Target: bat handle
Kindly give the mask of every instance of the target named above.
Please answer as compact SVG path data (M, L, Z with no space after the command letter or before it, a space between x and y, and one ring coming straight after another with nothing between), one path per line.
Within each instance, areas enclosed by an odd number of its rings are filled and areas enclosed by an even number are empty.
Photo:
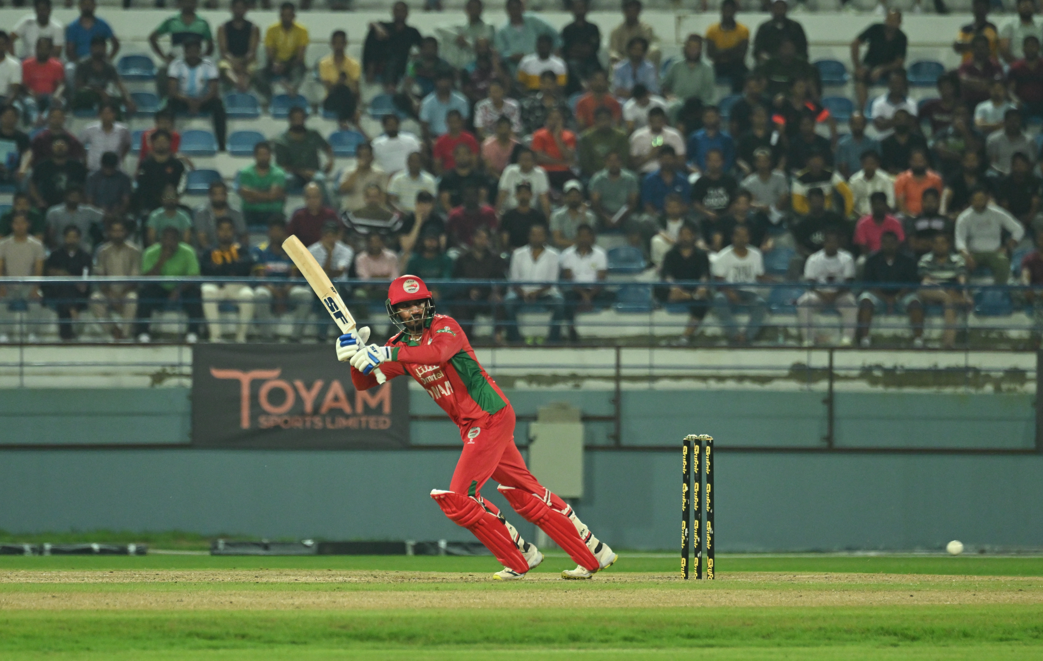
M378 383L378 384L382 384L386 382L386 377L379 367L374 370L374 374Z

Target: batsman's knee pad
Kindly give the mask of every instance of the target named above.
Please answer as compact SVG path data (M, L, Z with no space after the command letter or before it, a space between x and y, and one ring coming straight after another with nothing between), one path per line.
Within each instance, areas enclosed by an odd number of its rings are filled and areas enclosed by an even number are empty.
M566 515L550 506L546 499L521 489L499 486L498 488L514 510L528 521L538 526L579 564L592 572L598 571L601 565L581 537L577 528Z
M529 568L528 563L516 544L504 520L486 510L477 499L450 491L432 490L431 496L450 520L459 525L466 528L491 551L501 564L519 573L526 573Z

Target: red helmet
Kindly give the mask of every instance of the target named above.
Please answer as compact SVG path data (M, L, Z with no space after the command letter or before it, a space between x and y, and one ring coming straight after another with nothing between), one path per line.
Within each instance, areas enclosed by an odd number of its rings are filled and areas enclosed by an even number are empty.
M407 274L397 278L389 285L388 299L389 305L394 306L405 302L428 299L432 299L432 295L421 278L416 276Z

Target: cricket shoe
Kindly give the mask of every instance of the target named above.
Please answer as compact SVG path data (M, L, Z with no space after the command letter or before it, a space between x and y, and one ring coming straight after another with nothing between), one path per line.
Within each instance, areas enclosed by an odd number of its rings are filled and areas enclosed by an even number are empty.
M526 542L523 554L528 564L529 571L533 569L542 563L544 556L533 544ZM507 567L493 575L494 580L508 581L521 579L525 577L526 573L518 573Z
M606 544L599 542L598 547L594 552L595 557L599 563L599 571L606 569L614 564L618 559L618 555ZM576 569L562 571L562 578L569 580L582 580L591 579L595 574L579 564Z

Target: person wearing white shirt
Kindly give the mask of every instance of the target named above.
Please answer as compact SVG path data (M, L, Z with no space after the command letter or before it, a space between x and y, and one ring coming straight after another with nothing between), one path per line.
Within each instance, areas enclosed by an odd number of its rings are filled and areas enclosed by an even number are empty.
M730 342L734 344L745 344L754 340L760 331L767 312L767 304L755 288L737 287L725 287L718 290L713 296L713 309ZM718 253L712 261L711 270L714 280L730 284L741 284L756 283L765 276L762 253L757 249L749 246L749 229L743 225L735 225L732 234L732 243ZM744 330L734 320L734 310L747 310L749 318Z
M398 116L390 113L382 118L384 133L373 140L372 145L374 158L377 164L382 170L390 175L406 169L408 156L415 152L421 152L423 147L418 137L409 132L399 132L399 126L400 122Z
M652 108L648 113L648 125L635 131L630 137L630 146L631 166L643 173L651 173L659 169L658 156L660 147L666 145L672 146L679 161L683 164L687 146L685 139L677 130L667 126L666 112L660 108Z
M631 98L627 100L622 109L622 116L629 132L646 127L648 123L648 115L652 108L667 109L667 102L663 97L649 93L643 85L635 85Z
M167 69L168 85L167 109L177 113L187 112L191 114L210 113L219 150L224 152L227 129L226 111L219 89L219 71L211 59L202 56L202 42L196 37L184 42L184 56L173 61Z
M36 44L39 38L44 37L52 38L52 50L51 57L62 59L64 54L65 30L64 25L51 17L51 0L34 0L35 15L26 15L18 21L11 32L11 37L17 47L19 58L23 60L32 57L36 54Z
M867 150L861 157L862 170L854 174L848 182L853 198L853 209L859 218L871 214L870 196L877 192L883 192L887 197L889 208L895 209L895 193L894 189L895 179L884 170L880 169L881 157L875 151Z
M499 191L496 208L501 214L517 207L515 192L517 185L521 183L528 183L531 188L533 198L539 201L539 207L547 219L551 214L549 196L550 188L548 176L543 169L535 164L535 157L531 149L523 147L518 150L517 163L508 165L501 175L498 186Z
M350 247L341 241L341 225L335 222L328 222L323 227L321 240L309 246L308 250L321 266L326 274L333 282L344 278L353 261L354 253ZM316 332L317 341L324 341L330 325L332 321L324 309L320 300L315 298L313 304L313 308L319 319Z
M131 148L131 133L126 125L115 121L119 111L118 102L108 101L102 105L99 114L100 121L89 124L85 127L79 138L81 142L87 150L86 164L89 172L93 173L101 169L101 163L102 155L107 152L113 152L118 156L120 164Z
M392 176L388 185L387 191L390 204L399 210L412 213L415 209L416 197L419 192L425 191L437 197L437 181L433 176L422 169L422 160L419 152L414 152L407 157L407 169L399 172Z
M530 92L540 91L540 78L544 72L550 71L554 74L560 87L565 87L567 80L568 71L565 61L553 54L554 38L549 35L541 35L537 38L536 47L536 52L524 55L517 66L517 79L521 86Z
M899 110L905 110L915 119L918 115L918 105L908 97L908 83L904 69L895 69L888 76L888 92L875 99L871 106L871 113L873 124L878 133L877 140L882 141L893 133L893 120L895 113Z
M544 224L534 224L529 230L530 243L513 251L507 279L512 283L543 283L539 284L512 284L504 300L508 342L516 343L521 341L517 318L518 311L525 308L551 309L552 313L548 341L552 343L561 342L561 324L565 314L564 298L554 283L558 281L560 264L558 252L547 246L548 230Z
M10 43L10 37L4 32L0 30L0 52L3 56L0 60L0 96L6 104L10 104L18 96L22 82L22 65L20 61L9 53Z
M583 287L573 286L565 291L566 301L565 318L569 328L569 340L575 342L579 340L578 334L575 328L575 315L577 311L591 311L597 303L604 299L606 293L603 284L607 278L608 263L606 251L595 244L595 232L589 224L581 224L576 231L575 244L563 251L560 258L561 280L588 285Z
M989 193L982 187L978 187L971 191L970 206L957 217L955 225L955 243L957 251L963 256L969 271L973 271L978 265L988 268L993 274L995 284L1000 285L1006 284L1011 272L1010 260L1007 254L1007 249L1012 248L1023 238L1025 231L1023 225L1001 207L989 202ZM1003 243L1003 230L1010 234L1007 244Z
M804 279L815 284L797 300L798 323L803 333L804 346L809 347L815 345L815 334L812 325L812 315L817 308L835 308L841 317L841 346L852 346L856 328L857 314L856 302L849 285L855 278L855 263L852 254L839 248L840 236L836 230L828 229L824 232L823 248L809 256L804 268Z
M1040 18L1035 16L1036 9L1034 0L1018 0L1016 4L1017 16L1008 20L999 30L999 53L1004 63L1009 64L1024 57L1023 45L1025 37L1032 36L1039 38L1043 32L1043 22Z

